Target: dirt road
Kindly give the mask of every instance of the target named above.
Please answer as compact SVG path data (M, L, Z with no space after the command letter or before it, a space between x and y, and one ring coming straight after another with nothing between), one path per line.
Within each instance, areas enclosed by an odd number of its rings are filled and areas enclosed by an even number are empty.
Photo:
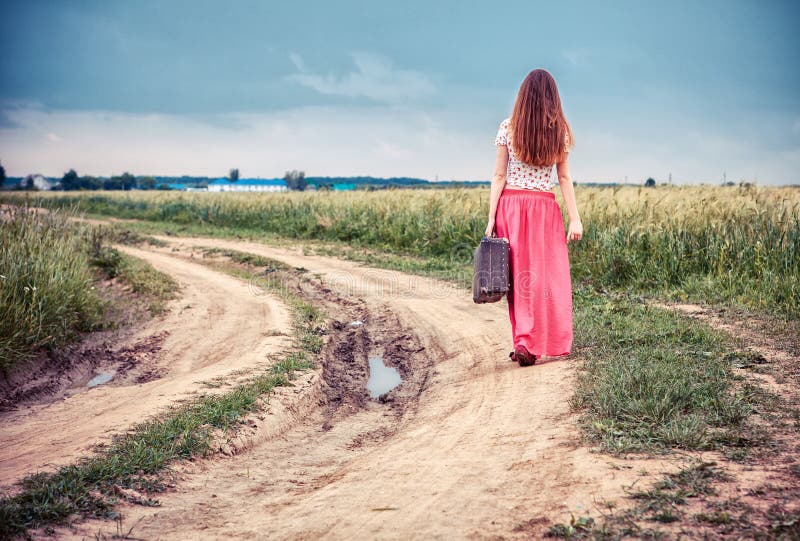
M163 240L182 250L168 257L188 257L190 246L211 246L240 250L274 258L315 273L330 290L363 304L373 316L412 330L432 364L424 375L413 375L418 391L397 395L405 407L395 416L392 402L368 401L340 409L334 418L323 415L322 408L311 409L305 418L277 436L258 440L245 452L233 457L217 457L185 466L175 491L160 497L161 507L123 506L126 529L133 525L133 536L147 539L211 539L250 538L299 539L528 538L542 534L553 521L568 522L571 514L597 516L596 503L620 499L625 487L637 482L640 467L655 473L674 468L659 460L621 462L579 446L579 430L567 407L574 375L574 360L555 360L523 369L507 360L510 332L505 304L475 305L466 291L432 279L366 267L329 257L306 256L295 250L271 247L256 243L195 238L178 240L164 236ZM79 524L75 537L115 532L114 524L95 522ZM387 357L403 354L397 349L384 352Z
M147 261L157 269L174 277L182 287L182 298L173 302L167 314L148 323L127 343L118 345L116 352L136 349L137 344L149 343L146 358L139 358L137 370L147 370L155 379L142 383L115 380L97 387L76 389L66 398L21 408L0 414L0 486L8 486L25 475L66 463L78 456L88 454L94 445L108 441L110 436L198 391L211 392L203 383L219 377L231 380L237 372L265 365L269 353L282 351L290 337L290 316L286 306L270 295L253 296L244 282L196 263L164 254L127 247L119 248Z

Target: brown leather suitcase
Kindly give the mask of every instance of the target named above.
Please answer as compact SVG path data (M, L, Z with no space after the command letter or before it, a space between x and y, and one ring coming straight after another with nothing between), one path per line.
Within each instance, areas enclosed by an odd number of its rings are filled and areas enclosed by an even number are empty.
M506 238L483 237L475 252L474 263L473 292L473 299L475 303L484 303L497 302L509 291L510 285L509 260L509 242Z

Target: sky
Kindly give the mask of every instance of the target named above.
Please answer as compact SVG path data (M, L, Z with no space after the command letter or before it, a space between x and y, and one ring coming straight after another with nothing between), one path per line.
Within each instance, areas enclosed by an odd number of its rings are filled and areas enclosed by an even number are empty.
M648 177L677 183L748 181L764 184L800 184L800 1L576 1L389 1L101 0L0 0L0 160L10 177L38 173L56 177L73 167L81 174L108 176L128 171L134 174L221 176L238 167L242 177L281 178L286 170L301 169L309 176L406 176L433 179L477 180L491 178L496 149L492 143L500 122L509 115L522 80L534 68L545 68L554 75L576 143L569 160L575 181L641 181Z

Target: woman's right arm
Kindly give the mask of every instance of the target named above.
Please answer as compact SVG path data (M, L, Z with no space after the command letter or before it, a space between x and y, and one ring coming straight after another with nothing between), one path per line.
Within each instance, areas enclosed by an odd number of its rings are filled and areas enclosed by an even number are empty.
M499 199L505 186L506 180L508 161L508 149L506 145L498 145L497 150L495 168L491 183L489 212L488 221L484 236L491 237L494 231L495 225L495 217Z

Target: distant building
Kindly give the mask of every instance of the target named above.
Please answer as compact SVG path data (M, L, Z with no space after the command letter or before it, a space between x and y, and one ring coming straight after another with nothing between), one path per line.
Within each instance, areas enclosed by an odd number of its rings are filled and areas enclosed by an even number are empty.
M288 187L283 179L240 179L235 182L231 182L228 178L219 178L208 183L208 191L213 192L226 192L230 191L245 192L280 192L287 191Z
M33 187L39 190L51 190L57 183L52 181L40 174L32 174L25 177L21 182L21 186L24 188L28 187L30 182L32 182Z
M334 183L331 188L335 191L348 191L355 190L356 188L356 184L354 183Z

